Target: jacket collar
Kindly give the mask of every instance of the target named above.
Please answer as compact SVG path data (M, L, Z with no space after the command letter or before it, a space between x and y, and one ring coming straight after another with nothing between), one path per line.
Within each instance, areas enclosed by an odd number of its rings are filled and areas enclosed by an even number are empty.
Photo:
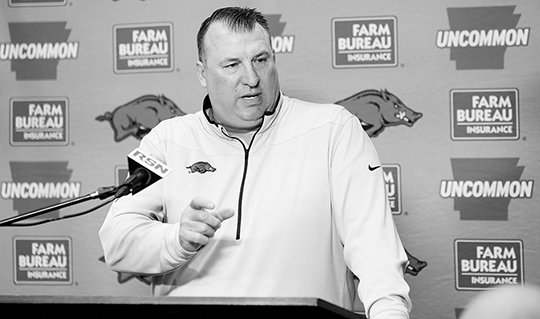
M278 96L274 104L270 109L265 112L263 120L262 126L259 131L263 131L270 127L271 123L273 123L278 114L282 104L283 100L283 96L282 92L279 92ZM208 95L206 95L203 101L202 111L206 119L209 123L214 125L217 127L221 127L221 124L216 121L213 114L212 105L210 99Z

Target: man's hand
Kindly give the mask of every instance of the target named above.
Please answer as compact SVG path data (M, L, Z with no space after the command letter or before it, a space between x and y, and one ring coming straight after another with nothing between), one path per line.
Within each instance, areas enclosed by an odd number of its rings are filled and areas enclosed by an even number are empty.
M215 232L221 227L221 223L234 215L234 210L226 208L213 210L215 208L215 204L209 200L198 197L193 199L183 213L180 222L180 245L187 251L192 252L196 251L208 243L210 239L214 236Z

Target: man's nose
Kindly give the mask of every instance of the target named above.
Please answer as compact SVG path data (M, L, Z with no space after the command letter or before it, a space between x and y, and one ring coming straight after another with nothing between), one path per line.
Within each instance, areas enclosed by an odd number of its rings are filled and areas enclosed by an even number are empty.
M243 77L243 83L251 87L256 87L259 83L260 78L259 77L256 70L253 65L249 64L245 67Z

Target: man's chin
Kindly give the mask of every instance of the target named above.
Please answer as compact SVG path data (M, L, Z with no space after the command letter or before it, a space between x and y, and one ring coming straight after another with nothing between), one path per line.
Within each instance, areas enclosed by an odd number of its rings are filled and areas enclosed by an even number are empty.
M242 120L238 125L238 129L248 131L252 131L257 129L262 125L264 113L257 117L251 117L242 119Z

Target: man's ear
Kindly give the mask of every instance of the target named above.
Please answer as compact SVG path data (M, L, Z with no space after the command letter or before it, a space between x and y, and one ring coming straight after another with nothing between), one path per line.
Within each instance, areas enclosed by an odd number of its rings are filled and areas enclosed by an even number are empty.
M207 84L206 79L205 67L203 63L201 61L197 61L197 75L200 83L202 87L206 88Z

